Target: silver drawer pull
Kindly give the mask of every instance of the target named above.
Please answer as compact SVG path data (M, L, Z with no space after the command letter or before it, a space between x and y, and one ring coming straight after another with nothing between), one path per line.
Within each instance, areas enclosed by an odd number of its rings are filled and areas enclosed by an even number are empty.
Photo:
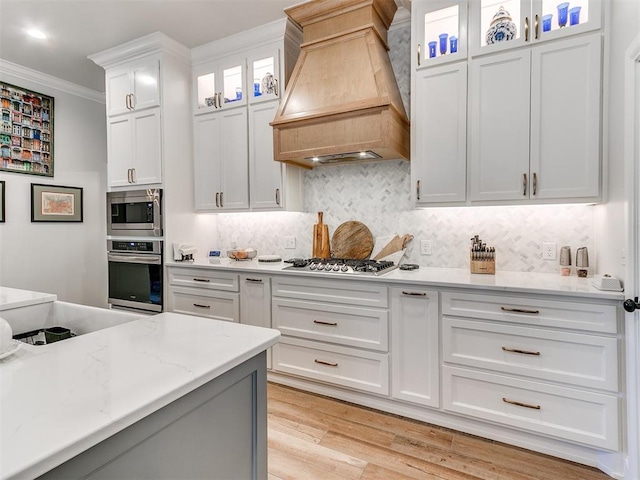
M262 279L246 278L245 280L248 282L258 283L262 283Z
M197 278L193 278L193 281L199 282L203 282L208 283L210 282L210 279L203 279Z
M528 404L508 399L504 397L502 398L503 402L514 405L527 408L539 410L541 409L541 405L536 405Z
M519 313L532 314L538 314L541 312L538 310L530 310L521 308L517 308L501 307L502 312L503 311Z
M205 305L194 303L193 302L193 306L196 307L209 309L212 307L209 305Z
M314 362L318 364L335 367L339 366L338 365L338 363L333 363L315 359Z
M426 296L426 293L422 292L412 292L402 291L403 296L404 295L415 296Z
M528 355L540 356L540 352L533 351L529 351L518 349L510 348L503 346L502 345L502 350L506 352L516 353Z
M333 326L337 326L338 324L335 322L329 322L317 320L314 320L313 323L323 325Z

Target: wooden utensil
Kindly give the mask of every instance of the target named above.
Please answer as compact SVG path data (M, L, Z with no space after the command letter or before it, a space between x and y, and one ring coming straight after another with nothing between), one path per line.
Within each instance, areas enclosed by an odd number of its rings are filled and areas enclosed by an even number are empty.
M368 228L363 223L356 221L347 221L337 227L331 239L332 253L333 258L357 259L361 260L369 257L373 249L374 243L373 236Z
M330 258L330 242L329 238L328 225L323 224L323 212L318 212L318 223L314 225L313 234L312 256L315 258L320 258L325 259Z
M402 250L407 247L405 246L413 239L413 235L407 234L401 237L397 235L386 245L382 249L373 259L377 260L381 259L398 251Z

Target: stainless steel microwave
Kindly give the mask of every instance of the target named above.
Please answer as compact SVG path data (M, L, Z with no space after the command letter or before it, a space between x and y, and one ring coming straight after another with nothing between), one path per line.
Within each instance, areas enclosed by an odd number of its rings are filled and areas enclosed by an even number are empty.
M114 236L146 236L159 237L163 235L162 216L162 189L140 190L111 192L107 192L107 234Z

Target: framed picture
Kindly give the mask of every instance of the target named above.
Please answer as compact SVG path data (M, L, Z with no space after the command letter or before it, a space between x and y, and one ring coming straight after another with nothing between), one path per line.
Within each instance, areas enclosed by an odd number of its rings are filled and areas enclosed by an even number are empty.
M5 221L5 181L0 181L0 223L6 222Z
M37 92L0 81L0 101L1 105L0 114L0 170L42 176L53 177L54 173L53 143L54 135L53 127L54 109L54 98Z
M83 189L78 187L59 186L39 184L31 184L31 222L83 222Z

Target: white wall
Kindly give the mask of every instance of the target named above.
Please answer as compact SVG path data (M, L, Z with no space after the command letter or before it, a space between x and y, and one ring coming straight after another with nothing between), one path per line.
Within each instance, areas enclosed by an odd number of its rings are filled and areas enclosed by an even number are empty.
M0 60L0 80L54 97L54 178L0 171L0 180L5 180L6 196L6 223L0 223L0 285L58 294L60 300L99 306L107 306L106 226L105 222L106 202L106 125L104 100L102 95L22 67ZM30 183L35 183L82 187L84 221L80 223L31 223L30 218Z

